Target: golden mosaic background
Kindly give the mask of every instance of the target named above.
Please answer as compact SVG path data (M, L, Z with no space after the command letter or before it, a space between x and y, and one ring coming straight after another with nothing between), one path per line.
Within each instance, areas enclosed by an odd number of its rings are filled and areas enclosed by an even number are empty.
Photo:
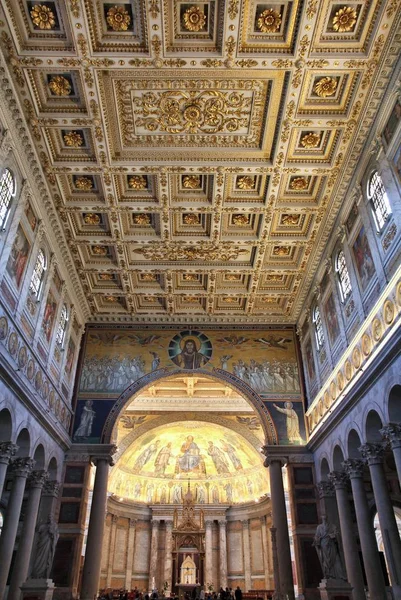
M169 0L128 1L112 3L102 0L34 1L4 0L0 9L0 38L53 200L48 215L63 224L59 240L87 318L94 320L172 321L183 324L190 318L212 322L296 322L375 114L368 103L381 100L397 54L397 32L401 15L400 0L357 0L347 3L330 0L299 0L263 3L252 0L209 0L193 3Z

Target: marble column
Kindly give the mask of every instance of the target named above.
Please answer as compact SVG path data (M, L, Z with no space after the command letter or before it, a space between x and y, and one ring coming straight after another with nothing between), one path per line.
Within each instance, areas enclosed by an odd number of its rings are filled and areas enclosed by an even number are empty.
M158 558L159 536L159 528L160 522L154 519L152 522L151 551L150 557L149 576L149 582L148 586L150 591L153 587L157 587L156 574L157 576ZM154 586L153 583L153 578L154 580Z
M347 578L353 589L353 600L366 600L366 596L364 590L364 584L357 543L353 524L350 504L348 496L348 479L346 473L335 471L329 474L329 479L334 485L336 495L343 549L344 553Z
M33 545L36 526L42 489L48 477L48 472L41 470L36 470L31 473L29 477L29 496L27 504L17 552L15 562L13 568L7 600L19 600L21 593L20 587L25 581L28 575L29 564Z
M0 598L4 598L7 579L13 553L19 521L24 492L27 478L31 471L35 463L31 458L15 458L12 462L12 467L14 478L5 516L3 529L0 540Z
M349 459L343 463L344 468L350 479L361 547L370 597L379 600L386 600L387 597L384 578L380 565L380 560L375 533L365 490L363 478L364 464L363 460Z
M266 520L266 516L262 516L260 519L262 537L263 553L263 559L265 578L265 589L269 589L269 575L268 554L267 539Z
M387 485L387 481L383 465L385 450L383 444L372 443L368 443L358 448L362 456L367 462L370 472L374 496L382 535L386 558L393 590L393 595L396 600L401 600L401 543L393 508Z
M111 527L109 547L107 567L106 586L107 588L111 587L111 583L112 577L113 567L115 552L115 545L117 529L118 516L113 514L111 518Z
M81 600L93 600L98 590L101 565L101 558L106 512L107 490L109 467L112 461L110 455L105 455L91 459L96 465L96 472L92 500L85 557L83 568L81 591L80 596Z
M213 520L205 520L205 527L206 531L205 536L205 580L206 586L214 584L213 579L213 567L212 569L213 562L212 533Z
M281 587L280 577L278 556L277 551L277 538L276 534L277 532L275 526L270 528L272 547L273 569L274 584L275 590L273 596L273 600L282 600L283 597L280 591Z
M0 445L0 501L2 496L7 469L11 459L16 453L19 447L11 442L1 442Z
M269 467L271 496L273 526L276 530L276 536L277 554L279 558L278 563L280 583L280 592L284 597L288 596L288 600L294 600L294 588L288 526L282 472L282 467L285 463L285 458L273 456L266 459L264 464Z
M128 591L132 589L133 562L134 556L134 551L136 532L136 519L129 519L128 545L127 558L126 570L125 581L125 587Z
M220 567L220 586L225 589L227 586L227 573L228 569L227 564L227 547L226 524L227 526L226 520L219 520L219 545Z
M173 540L172 533L173 525L172 521L166 521L166 530L165 553L165 560L164 579L168 584L167 590L167 594L171 593L172 589L172 574L173 562L172 558Z
M393 453L400 485L401 487L401 424L397 423L390 423L380 430L380 432L385 440L390 444L391 449Z
M242 520L243 547L244 567L245 591L250 591L252 586L251 577L251 559L250 548L249 525L249 519Z
M333 484L329 481L321 481L316 486L319 496L321 509L321 513L325 515L330 523L334 524L339 526L339 522L335 490Z
M39 510L39 521L46 521L50 517L54 517L58 498L60 490L60 483L56 480L47 480L44 485L42 492Z

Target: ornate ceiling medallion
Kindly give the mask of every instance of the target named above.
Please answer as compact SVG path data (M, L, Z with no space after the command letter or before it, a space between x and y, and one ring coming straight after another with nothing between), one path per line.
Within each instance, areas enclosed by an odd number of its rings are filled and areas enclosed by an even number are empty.
M195 214L187 213L188 214L184 214L183 219L184 224L189 225L196 225L200 224L199 215Z
M106 281L113 281L115 278L114 274L108 273L100 273L98 276L99 280Z
M93 182L90 178L83 176L75 178L75 187L80 190L83 191L89 191L94 188L93 187Z
M256 182L255 177L251 176L242 176L237 178L237 180L236 184L237 188L245 190L251 190L255 189L255 186Z
M38 4L33 7L30 12L31 18L33 23L36 28L43 30L50 30L55 28L56 22L55 16L51 9L45 5Z
M142 273L140 277L141 281L148 282L155 282L157 279L156 275L152 273Z
M274 298L270 296L264 296L260 298L261 302L265 304L276 304L277 302L278 301Z
M195 296L185 296L184 299L186 302L191 303L197 303L199 299Z
M127 31L129 26L131 22L131 18L127 10L122 6L117 6L117 5L108 9L106 21L109 27L114 31Z
M323 77L316 82L313 88L314 93L316 93L319 97L323 97L323 98L331 96L335 94L337 87L337 81L330 77Z
M55 75L57 76L52 77L48 85L49 89L54 95L61 96L66 96L71 95L72 87L69 81L64 77L60 75Z
M155 242L141 248L136 248L135 252L139 254L143 254L146 259L154 261L165 260L175 261L186 260L200 260L213 261L218 260L223 261L236 260L240 255L248 252L248 250L234 246L229 242L224 242L218 245L210 242L200 242L195 246L191 245L185 246L178 242L163 243Z
M110 296L105 296L105 300L110 303L117 303L118 301L118 297L114 296L112 296L108 295Z
M138 190L142 190L146 189L147 185L147 181L145 177L141 175L133 175L128 178L128 186L132 189Z
M286 257L290 255L291 251L291 247L289 246L274 246L273 251L273 256L279 256Z
M284 214L281 219L281 223L284 225L296 226L299 225L300 220L301 216L300 214Z
M311 132L301 137L300 142L301 145L305 148L315 148L319 146L321 139L321 135L313 132Z
M275 282L282 282L283 278L283 275L279 274L270 274L266 275L266 281Z
M296 190L305 190L308 188L309 182L308 184L308 179L304 177L297 177L290 180L290 188Z
M352 31L357 21L357 13L354 7L346 6L336 12L332 20L332 26L335 31L341 33L348 32Z
M144 225L148 225L151 223L151 219L149 215L144 213L140 213L142 214L134 214L133 217L133 222L135 225L139 225L143 226Z
M199 281L199 278L197 274L189 273L185 273L183 276L183 280L186 281Z
M100 256L106 256L108 253L108 248L107 246L95 245L93 247L92 245L92 250L93 254Z
M182 179L182 184L184 188L191 189L195 189L200 188L201 184L201 177L198 175L184 175Z
M84 216L84 223L88 225L99 225L101 221L101 216L95 213L86 213Z
M228 281L240 281L241 279L241 275L239 274L232 274L229 273L225 275L225 280Z
M260 14L257 20L257 26L260 31L264 33L276 33L280 28L282 20L279 12L271 8L269 8Z
M234 214L232 220L233 224L242 227L249 225L249 216L244 214Z
M223 298L223 301L226 303L235 303L237 302L237 298L231 296L227 296Z
M198 32L205 28L206 22L206 16L204 12L200 8L196 6L192 6L188 9L187 9L183 16L183 23L186 30L193 32Z
M65 145L71 147L77 148L83 145L84 141L82 135L74 131L67 133L63 135L63 137Z

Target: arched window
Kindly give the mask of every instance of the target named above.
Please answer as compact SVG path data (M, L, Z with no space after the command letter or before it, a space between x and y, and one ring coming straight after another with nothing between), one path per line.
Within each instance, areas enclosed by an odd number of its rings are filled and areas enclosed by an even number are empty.
M317 345L319 349L323 346L324 340L324 334L322 324L321 315L318 307L317 305L314 309L313 314L313 321L315 329L315 336Z
M63 304L61 311L61 313L57 331L56 338L57 343L61 346L63 346L68 319L68 312L66 304Z
M4 230L9 212L12 198L15 194L15 181L13 176L10 170L5 169L0 179L0 228Z
M368 196L371 203L374 217L378 231L382 230L391 210L386 191L379 173L375 171L370 178L368 188Z
M37 257L29 288L32 294L38 299L42 288L42 285L46 268L46 260L45 255L42 249L40 249Z
M352 288L348 270L345 258L344 252L341 250L337 255L335 268L337 273L339 285L342 301L346 301L345 300L351 292Z

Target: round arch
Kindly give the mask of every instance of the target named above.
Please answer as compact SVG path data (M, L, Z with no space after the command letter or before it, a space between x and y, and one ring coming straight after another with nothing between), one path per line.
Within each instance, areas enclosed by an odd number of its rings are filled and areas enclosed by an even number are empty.
M12 428L13 430L12 421L12 417L10 412L7 408L3 408L0 412L0 439L3 441L7 441L11 440L12 436Z
M211 371L204 369L198 369L190 374L204 376L216 381L222 382L242 396L252 407L259 416L267 445L278 445L278 435L272 418L261 398L253 389L233 374L216 368ZM105 422L101 438L101 443L110 444L114 442L114 438L113 433L119 417L127 404L155 383L163 379L170 379L179 376L188 375L188 371L181 369L164 368L149 373L126 388L115 402Z

